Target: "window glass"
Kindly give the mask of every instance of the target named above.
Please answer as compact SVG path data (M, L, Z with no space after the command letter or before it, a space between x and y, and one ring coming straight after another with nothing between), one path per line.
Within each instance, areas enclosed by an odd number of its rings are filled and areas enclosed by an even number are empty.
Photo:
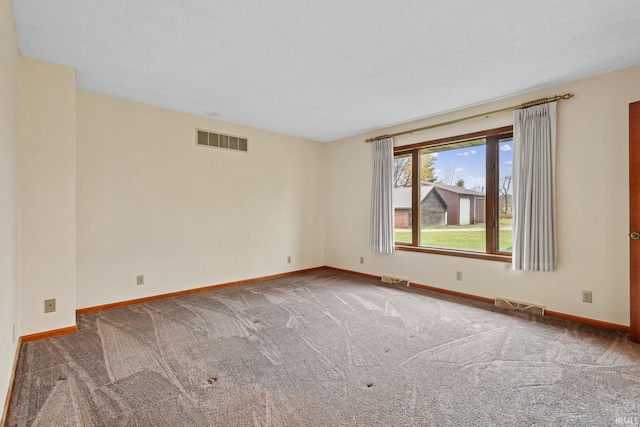
M401 243L412 243L412 158L411 154L394 156L394 192L393 196L394 214L395 241Z
M513 139L510 137L499 140L499 154L498 169L499 173L498 194L498 217L499 215L498 227L499 231L498 236L498 251L512 253L512 229L513 213L512 209L513 193L512 155L513 151Z
M512 157L513 141L511 126L499 128L403 146L394 147L394 216L396 249L496 260L508 262L512 251L512 206L513 200Z
M486 248L486 231L485 216L486 196L485 192L486 182L486 148L484 138L433 148L425 148L420 151L421 165L420 219L420 246L447 249L484 252Z

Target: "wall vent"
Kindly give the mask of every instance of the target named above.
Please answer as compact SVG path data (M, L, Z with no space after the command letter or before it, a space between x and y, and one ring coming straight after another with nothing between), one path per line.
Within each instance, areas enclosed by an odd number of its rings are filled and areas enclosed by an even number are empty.
M381 280L382 282L396 285L401 286L409 286L409 281L406 279L385 275L381 275Z
M507 299L506 298L496 297L495 300L495 306L507 309L507 310L523 312L532 314L540 316L544 316L544 306L536 304L525 302Z
M196 129L196 144L199 146L205 146L225 149L237 151L248 152L248 138L223 134L199 129Z

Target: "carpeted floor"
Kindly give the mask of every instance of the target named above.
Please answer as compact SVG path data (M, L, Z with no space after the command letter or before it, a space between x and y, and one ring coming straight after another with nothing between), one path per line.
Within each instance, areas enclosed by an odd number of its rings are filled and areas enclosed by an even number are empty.
M65 425L106 426L459 426L613 426L640 420L640 345L629 343L623 334L552 319L522 318L482 304L419 290L387 286L377 281L325 269L274 280L167 299L79 316L77 333L22 345L10 407L8 426L61 426Z

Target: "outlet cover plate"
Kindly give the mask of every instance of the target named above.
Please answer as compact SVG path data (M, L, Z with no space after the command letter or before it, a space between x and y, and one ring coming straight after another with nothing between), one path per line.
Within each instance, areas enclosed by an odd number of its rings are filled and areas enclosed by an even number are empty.
M55 312L56 310L56 299L49 299L44 301L44 312L47 313Z

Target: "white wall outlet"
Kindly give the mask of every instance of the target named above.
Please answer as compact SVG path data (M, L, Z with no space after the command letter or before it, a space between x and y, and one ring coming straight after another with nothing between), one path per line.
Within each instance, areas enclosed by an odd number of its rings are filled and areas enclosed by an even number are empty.
M362 255L360 258L360 264L364 264L364 258Z
M136 285L143 285L144 283L144 275L137 275L136 280Z
M592 303L592 291L588 291L584 290L582 292L582 302L587 303Z
M457 271L456 274L456 280L458 281L462 281L463 279L463 273L461 271Z
M44 301L44 313L48 313L55 312L56 310L56 299L48 299Z
M292 258L293 257L289 256L287 258L287 263L288 263L290 264L292 260Z

